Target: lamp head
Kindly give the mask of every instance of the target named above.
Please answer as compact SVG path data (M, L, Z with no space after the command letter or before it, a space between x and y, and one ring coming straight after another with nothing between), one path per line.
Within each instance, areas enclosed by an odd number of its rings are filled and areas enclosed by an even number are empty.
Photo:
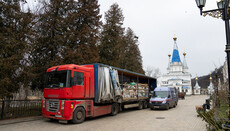
M218 9L220 9L224 8L225 2L226 1L222 0L218 2L217 1L217 5Z
M202 15L202 10L205 5L206 1L207 0L196 0L197 6L199 7L200 11L200 15Z
M196 0L196 3L198 7L202 9L205 5L206 1L207 0Z

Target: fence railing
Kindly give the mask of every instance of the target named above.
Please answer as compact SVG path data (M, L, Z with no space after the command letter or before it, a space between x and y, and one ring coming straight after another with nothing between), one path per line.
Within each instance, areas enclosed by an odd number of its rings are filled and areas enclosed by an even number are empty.
M0 119L7 119L21 117L32 116L36 116L41 115L41 112L42 100L1 100L0 103L0 115L1 113Z

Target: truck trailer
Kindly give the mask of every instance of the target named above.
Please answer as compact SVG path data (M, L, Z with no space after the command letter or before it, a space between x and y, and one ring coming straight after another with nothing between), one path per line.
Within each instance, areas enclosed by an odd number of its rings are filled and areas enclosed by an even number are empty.
M146 76L142 74L133 72L127 70L114 67L98 63L82 65L71 64L55 66L48 69L47 70L45 79L44 96L45 99L42 102L42 113L43 117L53 119L57 119L60 121L66 121L64 122L72 121L72 123L82 123L86 117L95 117L107 114L116 115L120 111L125 108L129 106L136 106L140 109L147 108L148 106L150 96L149 92L154 90L156 87L156 79L151 77Z

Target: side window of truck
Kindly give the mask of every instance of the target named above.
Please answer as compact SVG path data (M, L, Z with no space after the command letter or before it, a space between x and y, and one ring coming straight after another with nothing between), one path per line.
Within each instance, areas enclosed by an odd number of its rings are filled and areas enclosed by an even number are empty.
M75 85L84 85L84 73L78 72L75 71L74 74L74 76L76 79Z

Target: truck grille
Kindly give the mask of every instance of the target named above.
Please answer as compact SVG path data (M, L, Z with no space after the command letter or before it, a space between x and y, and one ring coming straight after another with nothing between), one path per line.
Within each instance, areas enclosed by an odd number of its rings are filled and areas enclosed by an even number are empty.
M47 111L52 112L58 112L59 108L59 105L60 101L58 100L47 100L46 103L46 107Z

